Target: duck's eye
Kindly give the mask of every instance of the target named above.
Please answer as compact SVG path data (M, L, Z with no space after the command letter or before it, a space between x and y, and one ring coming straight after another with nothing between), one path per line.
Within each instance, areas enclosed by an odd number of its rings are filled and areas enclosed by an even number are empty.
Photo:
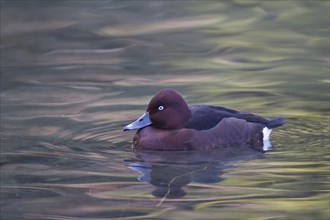
M164 108L164 106L160 105L158 108L159 111L162 111Z

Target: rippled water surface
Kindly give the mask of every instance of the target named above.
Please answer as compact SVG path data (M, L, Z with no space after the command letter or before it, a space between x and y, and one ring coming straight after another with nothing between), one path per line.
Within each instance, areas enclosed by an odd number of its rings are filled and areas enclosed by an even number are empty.
M123 1L6 1L1 2L1 219L286 219L329 219L329 81L329 1ZM274 130L272 136L273 150L265 153L235 150L192 152L133 152L131 145L134 132L122 132L122 128L142 114L150 98L160 89L169 87L180 91L189 104L212 104L252 112L266 117L283 116L289 119L284 126Z

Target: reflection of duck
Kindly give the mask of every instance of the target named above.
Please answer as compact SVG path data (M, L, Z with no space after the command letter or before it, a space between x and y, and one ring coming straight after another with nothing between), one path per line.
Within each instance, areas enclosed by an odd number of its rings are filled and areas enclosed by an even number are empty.
M281 117L267 119L253 114L215 106L192 106L190 109L180 94L174 90L168 89L164 89L157 93L151 100L146 111L139 119L125 127L124 130L128 130L139 129L134 137L133 144L136 149L163 150L200 150L230 147L247 146L259 149L267 149L272 146L269 141L269 137L272 128L283 125L285 119Z
M130 160L126 160L126 165L130 168L142 174L142 175L137 178L141 181L146 182L156 187L152 194L157 197L176 198L183 197L186 193L182 188L191 182L200 183L214 183L219 182L222 180L221 176L226 168L228 168L240 161L256 159L257 158L263 157L263 153L247 149L242 152L242 149L227 148L223 150L199 151L179 151L175 152L171 151L136 151L136 158Z

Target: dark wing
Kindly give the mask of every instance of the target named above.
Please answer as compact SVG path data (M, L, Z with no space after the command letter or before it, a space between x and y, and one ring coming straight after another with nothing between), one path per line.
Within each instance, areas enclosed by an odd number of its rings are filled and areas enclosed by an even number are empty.
M269 128L274 128L283 125L285 121L285 119L281 117L271 119L267 119L250 113L242 112L222 107L197 105L195 106L191 106L190 108L192 115L191 119L186 126L186 128L191 128L199 130L204 130L212 128L216 126L222 119L232 117L236 118L243 119L248 122L260 124Z

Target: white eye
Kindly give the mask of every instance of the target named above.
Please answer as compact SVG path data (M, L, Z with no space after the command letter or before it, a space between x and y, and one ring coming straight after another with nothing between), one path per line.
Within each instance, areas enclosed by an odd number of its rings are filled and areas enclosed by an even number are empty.
M162 111L164 108L164 106L160 105L158 108L159 111Z

